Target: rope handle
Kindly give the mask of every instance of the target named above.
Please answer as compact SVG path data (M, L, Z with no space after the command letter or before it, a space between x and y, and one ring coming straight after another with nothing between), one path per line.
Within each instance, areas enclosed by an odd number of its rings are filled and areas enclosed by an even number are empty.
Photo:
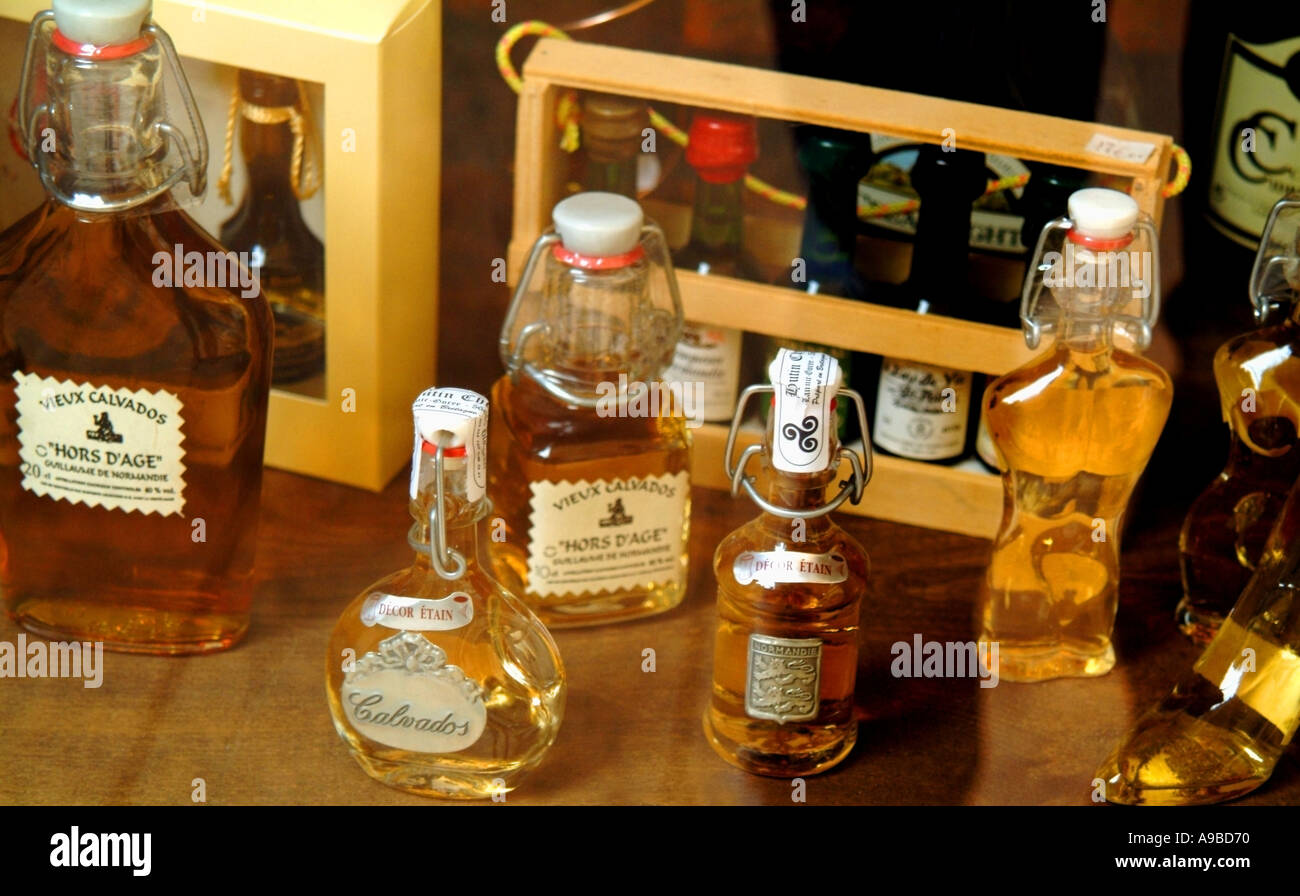
M241 99L238 83L233 87L228 113L223 152L223 161L216 188L227 205L233 204L230 187L233 170L234 143L238 122L241 117L256 124L269 125L288 123L294 139L291 155L290 178L294 194L300 201L308 199L318 191L321 185L321 179L307 93L301 81L296 81L300 106L260 106Z
M516 24L503 34L495 47L495 60L500 74L515 93L520 93L523 82L511 60L510 53L519 40L527 36L550 37L572 39L563 30L542 21L532 20ZM557 102L557 123L562 131L560 145L567 153L576 151L580 144L579 108L576 90L567 90ZM745 186L751 191L776 204L801 210L806 207L806 197L780 189L748 173L745 178ZM1174 143L1172 150L1172 160L1175 167L1174 175L1161 189L1162 198L1174 197L1184 190L1190 177L1190 159L1184 148ZM918 198L882 205L858 204L858 213L861 218L881 217L915 211L921 206ZM687 134L651 106L648 113L652 125L680 146L688 144ZM1028 181L1029 174L989 180L984 196L1005 190L1022 188Z

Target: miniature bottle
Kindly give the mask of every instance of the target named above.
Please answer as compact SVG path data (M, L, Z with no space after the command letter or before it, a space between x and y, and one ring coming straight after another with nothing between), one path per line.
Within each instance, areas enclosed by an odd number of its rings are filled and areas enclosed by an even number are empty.
M745 170L757 157L756 123L752 117L700 111L693 116L685 159L697 173L690 241L672 256L676 269L756 281L762 278L756 263L743 247L743 199ZM730 422L735 406L741 371L742 331L687 322L665 379L669 382L697 384L702 391L700 417L707 422Z
M1017 681L1106 674L1115 662L1111 638L1118 600L1121 525L1129 497L1157 442L1171 406L1172 384L1159 365L1114 346L1114 332L1121 327L1141 348L1148 344L1159 304L1154 229L1127 194L1088 188L1071 195L1068 217L1048 223L1041 234L1023 294L1021 315L1028 346L1035 349L1044 330L1055 330L1055 344L1046 353L989 384L983 400L990 436L1006 463L1004 512L980 594L978 626L981 644L999 644L1001 678ZM1136 301L1142 306L1140 317L1126 313Z
M411 566L377 581L349 604L331 634L327 657L327 693L335 728L363 770L384 784L426 796L469 799L502 796L539 763L558 733L564 708L565 676L556 646L542 623L517 599L486 574L478 559L478 528L491 509L485 495L488 401L471 391L444 388L427 390L414 401L415 435L410 493L413 522L407 540L416 553Z
M1168 696L1141 717L1096 774L1104 783L1104 798L1115 803L1149 805L1190 805L1211 803L1242 796L1266 782L1300 724L1300 615L1295 612L1294 596L1300 585L1300 486L1292 486L1246 588L1195 665Z
M1182 527L1179 546L1184 593L1176 614L1180 630L1202 644L1209 641L1254 571L1267 536L1277 518L1285 492L1300 473L1300 304L1292 304L1286 320L1234 338L1220 347L1213 360L1223 419L1229 426L1230 444L1226 468L1194 502ZM1267 220L1250 283L1258 322L1263 323L1276 304L1295 302L1297 254L1295 239L1300 199L1280 199Z
M642 142L650 121L645 102L633 98L608 94L586 93L582 101L581 139L585 157L582 184L584 190L610 192L636 199L638 192L638 173Z
M858 393L842 388L838 361L825 354L780 349L770 368L771 386L751 386L743 392L727 444L725 465L735 494L742 486L764 512L723 539L714 554L719 619L715 643L712 695L703 720L705 736L721 758L751 773L790 778L824 771L843 760L855 743L854 693L860 606L868 584L869 560L863 548L831 520L828 514L847 499L858 502L871 472L869 448L861 464L855 453L839 447L835 423L836 403L852 400L863 432L867 433L864 408ZM772 393L774 397L762 447L750 446L732 469L732 451L748 397ZM769 497L763 499L745 470L751 456L761 452ZM826 493L845 458L854 473L828 502Z
M778 284L809 293L865 301L869 290L853 262L857 230L857 184L867 168L868 153L857 134L820 127L805 127L798 130L798 158L810 181L798 258L792 260L788 273L777 280ZM777 337L768 337L763 362L770 365L779 348L828 353L837 359L846 382L860 389L865 387L856 378L853 353L848 350ZM842 440L853 435L846 428L850 421L846 406L840 406L838 413L838 434Z
M203 194L208 143L172 41L150 21L148 0L108 0L95 4L57 1L33 20L20 91L21 134L49 198L0 236L0 462L0 585L8 613L29 630L50 638L101 641L110 649L167 655L227 649L245 633L249 619L271 360L272 317L247 266L223 250L179 208ZM163 68L170 70L179 104L164 104ZM36 69L46 70L45 88L37 88Z
M273 385L283 387L320 377L325 367L324 248L303 219L300 203L319 189L319 175L312 161L315 153L310 114L301 84L297 80L241 69L238 74L237 120L232 117L229 127L233 129L239 120L240 146L247 172L247 189L236 211L221 227L220 240L230 250L249 253L257 267L263 292L271 306L275 323ZM231 162L227 158L219 186L227 197ZM309 391L323 396L323 383L318 382Z
M972 202L984 193L986 182L983 152L948 150L932 143L921 147L912 170L912 183L921 199L909 276L902 290L906 307L917 312L955 316L962 304L974 304L970 296L964 296L969 249ZM881 362L872 433L875 447L885 453L914 460L950 464L961 460L973 452L978 423L976 382L983 378L970 371L956 370L899 358L884 357Z
M507 373L493 387L492 439L496 449L489 461L489 493L505 529L489 546L494 571L506 587L520 595L549 627L572 626L635 618L668 610L682 601L686 584L690 442L684 397L659 380L681 335L681 303L663 235L633 200L607 193L579 193L559 202L553 212L554 224L533 247L502 330L501 349Z

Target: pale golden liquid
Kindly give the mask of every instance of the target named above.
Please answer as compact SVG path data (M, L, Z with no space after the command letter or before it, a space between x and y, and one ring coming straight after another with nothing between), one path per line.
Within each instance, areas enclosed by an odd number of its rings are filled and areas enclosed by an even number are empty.
M1291 322L1237 337L1221 346L1213 362L1224 418L1229 423L1230 445L1228 461L1223 473L1199 496L1186 517L1179 540L1184 596L1177 611L1180 628L1199 643L1208 643L1250 579L1289 488L1300 474L1300 445L1296 444L1300 417L1300 330Z
M556 738L562 720L566 680L556 646L537 619L501 589L473 562L459 580L443 581L422 557L415 565L376 582L348 605L331 635L326 661L326 686L334 727L366 774L390 786L430 797L469 799L498 797L514 789L522 777L539 763ZM445 651L447 662L481 685L486 711L486 727L479 739L467 749L449 753L426 753L385 745L366 736L353 723L342 700L346 650L358 659L398 632L383 625L366 626L361 620L361 608L367 596L376 591L395 596L439 599L461 590L472 597L474 617L466 627L449 631L426 631L419 634Z
M825 518L807 521L804 542L791 539L791 522L765 515L735 530L720 543L714 558L719 620L715 643L712 697L703 721L706 737L717 753L733 765L753 773L779 777L793 777L821 772L839 763L849 754L856 740L857 723L853 716L861 602L867 588L869 564L865 551L851 537ZM755 633L790 639L819 639L822 643L817 717L810 720L782 722L750 717L745 710L750 635ZM733 568L737 556L745 551L774 551L779 547L790 551L840 554L848 563L849 577L842 583L778 583L766 589L755 582L742 586L736 580Z
M48 638L103 641L110 650L173 654L220 650L236 643L248 627L271 356L271 314L263 298L217 288L161 288L153 285L153 252L218 250L217 246L179 211L88 224L78 223L72 211L51 201L0 237L0 585L7 611L24 627ZM35 495L20 486L14 371L114 388L168 390L180 398L185 469L182 514L165 516L92 507ZM206 540L195 540L194 520L203 519Z
M594 481L673 474L689 470L690 446L685 417L599 417L594 410L571 408L556 401L526 375L515 382L504 376L492 388L489 439L489 495L493 504L493 515L504 521L504 541L493 536L488 543L493 572L507 589L520 596L550 629L633 619L669 610L680 603L685 593L690 500L688 492L681 527L680 577L676 582L544 596L528 591L528 562L532 481ZM617 372L606 378L617 383Z
M1059 345L1038 360L991 383L984 400L990 434L1005 458L1010 472L1004 474L1004 512L981 593L979 620L981 642L999 642L1000 677L1018 681L1105 674L1115 664L1111 637L1118 600L1120 531L1127 502L1162 430L1173 396L1169 377L1155 364L1122 351L1084 355Z

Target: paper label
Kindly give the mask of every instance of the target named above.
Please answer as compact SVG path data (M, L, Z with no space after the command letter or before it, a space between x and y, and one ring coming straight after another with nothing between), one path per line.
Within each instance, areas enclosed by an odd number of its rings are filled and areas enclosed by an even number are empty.
M682 339L677 345L673 361L662 377L668 383L694 384L698 390L699 419L711 422L730 422L735 410L739 378L742 333L738 330L688 323L684 326Z
M528 593L540 596L580 594L683 583L681 558L686 549L684 527L689 491L689 474L682 472L651 477L571 482L532 481L528 559Z
M410 491L412 499L419 496L421 470L427 468L426 476L432 475L433 463L422 463L423 446L425 442L436 445L436 436L441 430L451 433L454 446L464 446L467 496L471 503L482 499L486 489L486 448L488 421L488 403L486 398L472 391L454 388L427 389L413 403L415 434Z
M972 386L972 374L968 371L958 371L886 357L883 362L879 381L875 422L872 431L873 441L894 454L913 459L930 460L951 458L961 454L965 445Z
M445 651L415 632L403 632L380 642L379 650L365 653L345 676L341 694L344 711L359 733L385 745L416 752L438 754L458 752L472 746L486 729L486 710L481 686L458 667L447 663Z
M1125 140L1098 133L1094 133L1085 146L1085 152L1127 162L1145 163L1155 149L1156 145L1146 142Z
M184 461L181 400L170 391L126 390L15 372L17 426L22 487L34 494L94 507L166 516L181 513L184 506Z
M756 581L761 587L770 588L779 583L801 583L810 582L831 584L845 581L848 576L847 562L841 555L829 553L820 554L779 550L764 552L741 552L733 563L733 574L738 584L747 585Z
M441 599L423 599L390 595L374 591L364 600L361 612L361 621L367 626L381 625L392 629L412 631L448 631L464 627L474 619L473 601L465 592L457 592Z
M790 639L751 633L748 646L746 696L746 712L749 717L774 720L780 723L812 720L818 715L820 678L821 642L816 639Z
M811 473L823 471L831 465L831 443L834 432L834 398L841 384L841 375L838 363L833 357L819 352L792 351L782 347L768 370L775 392L774 450L771 462L775 468L786 472Z
M1291 59L1300 51L1300 37L1267 44L1248 44L1231 35L1223 70L1210 172L1209 205L1210 221L1234 240L1254 250L1273 204L1287 194L1300 190L1300 172L1295 161L1300 153L1300 101L1288 85Z

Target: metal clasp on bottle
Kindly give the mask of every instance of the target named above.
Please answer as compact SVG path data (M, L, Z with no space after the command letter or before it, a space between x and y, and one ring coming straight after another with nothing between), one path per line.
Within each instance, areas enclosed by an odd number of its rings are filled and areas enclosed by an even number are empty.
M37 126L42 117L52 112L46 102L34 109L30 108L31 75L36 63L36 51L43 27L55 20L54 12L46 10L34 17L30 26L20 78L18 98L18 125L24 148L36 168L46 189L62 203L78 210L114 213L135 208L167 193L184 180L188 185L193 196L198 197L205 191L208 156L207 138L196 102L173 44L166 32L151 23L144 26L140 31L158 43L173 75L195 139L193 146L178 128L166 121L154 122L153 127L166 142L175 146L182 163L152 187L129 197L113 200L96 197L93 203L62 190L48 169L46 153L40 152Z
M1250 295L1256 322L1264 326L1273 312L1283 306L1282 295L1289 301L1295 301L1296 282L1300 277L1300 246L1297 242L1300 232L1294 233L1287 239L1273 239L1277 221L1283 212L1300 208L1300 198L1289 197L1277 201L1271 209L1262 232L1250 279Z
M834 461L836 469L842 460L847 460L852 470L851 478L842 480L837 494L827 503L814 509L796 510L775 505L763 498L755 487L756 477L745 473L751 458L762 453L762 443L752 444L744 450L733 468L732 461L737 436L745 416L746 405L751 397L757 395L775 394L774 386L758 384L747 387L740 395L727 438L724 455L724 468L731 483L731 493L737 496L742 487L754 502L766 512L785 519L810 519L823 516L835 510L847 500L854 504L859 503L873 472L872 452L863 399L856 390L841 387L836 394L836 398L848 398L854 405L863 439L863 452L861 460L857 453L843 446L839 448Z
M457 580L463 575L467 567L466 560L461 553L447 546L446 533L446 509L444 463L446 448L442 442L446 439L440 438L439 443L434 446L435 501L429 512L429 544L425 544L415 537L414 530L408 536L408 544L416 551L429 554L432 567L439 576L446 580Z
M1049 239L1055 243L1056 231L1060 231L1061 240L1075 226L1069 217L1060 217L1047 223L1040 234L1031 257L1034 267L1027 271L1023 289L1020 310L1020 319L1026 345L1032 350L1038 348L1043 334L1056 331L1055 319L1039 320L1039 309L1042 293L1046 287L1045 276L1054 266L1043 258ZM1151 281L1145 295L1141 296L1140 316L1116 313L1110 314L1112 332L1124 332L1131 338L1140 351L1149 347L1160 307L1160 287L1158 258L1154 254L1159 244L1154 222L1147 215L1139 215L1134 229L1147 233L1147 245L1152 253Z

